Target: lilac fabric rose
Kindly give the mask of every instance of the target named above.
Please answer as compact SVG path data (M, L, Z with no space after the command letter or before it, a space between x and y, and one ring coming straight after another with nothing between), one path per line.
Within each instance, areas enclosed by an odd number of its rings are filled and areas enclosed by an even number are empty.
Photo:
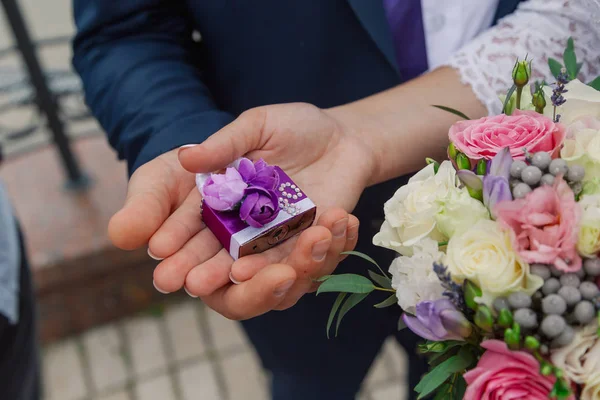
M234 168L227 168L226 174L211 174L211 176L204 184L202 191L205 203L211 208L218 211L225 211L232 210L241 201L245 194L245 191L248 185L242 178L239 172Z
M410 316L405 313L402 317L408 328L416 334L426 339L433 341L456 340L462 340L470 335L472 330L472 326L466 318L453 304L447 297L433 301L425 301L421 302L416 305L416 316Z
M272 221L276 218L279 212L278 201L278 194L273 190L268 190L262 187L256 186L251 186L245 190L246 197L240 208L240 218L252 227L260 228Z
M253 163L252 161L246 158L242 158L239 163L238 170L246 183L251 186L257 186L269 190L274 190L279 183L279 175L274 167L268 165L265 161L261 159Z

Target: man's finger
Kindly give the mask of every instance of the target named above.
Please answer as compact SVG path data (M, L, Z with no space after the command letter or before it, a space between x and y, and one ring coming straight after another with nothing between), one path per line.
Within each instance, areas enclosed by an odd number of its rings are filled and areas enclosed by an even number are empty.
M272 310L284 299L287 292L294 283L296 276L295 270L291 266L284 264L274 264L266 267L260 271L250 280L241 284L237 285L232 284L215 292L213 295L202 298L206 305L221 314L230 319L241 320L252 318Z
M219 289L231 283L229 277L233 260L226 249L221 249L215 256L201 264L194 267L187 275L185 279L185 287L188 294L198 297L204 297L210 295Z
M171 256L162 261L154 270L154 281L155 285L160 291L170 293L179 290L183 287L186 277L192 268L212 258L219 252L222 247L220 243L208 229L204 229L198 233L183 246L183 248Z
M234 121L211 136L201 144L196 146L183 148L179 150L179 160L181 164L186 170L197 173L206 173L222 169L237 159L254 150L262 148L262 133L264 127L266 108L257 108L246 111L242 114Z
M149 251L156 257L163 259L173 254L184 246L186 242L200 231L203 226L201 215L201 205L202 201L200 193L196 190L192 190L184 201L167 219L152 236L149 242Z
M167 155L157 158L139 168L133 175L129 182L126 200L123 208L114 215L109 222L108 233L111 240L117 247L127 250L132 250L145 245L153 234L157 231L170 214L177 191L174 186L177 181L174 177L175 172L172 167L172 163L167 160ZM190 178L193 183L193 178L190 173ZM188 173L180 169L180 174L183 172Z

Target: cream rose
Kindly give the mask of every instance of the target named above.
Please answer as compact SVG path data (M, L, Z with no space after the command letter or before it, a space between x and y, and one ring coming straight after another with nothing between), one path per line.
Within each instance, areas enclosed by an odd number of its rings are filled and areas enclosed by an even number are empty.
M481 288L482 292L481 302L490 306L496 297L506 295L513 292L524 292L531 295L543 285L543 279L530 273L529 265L519 259L511 244L510 233L501 230L497 223L489 220L481 220L463 233L455 236L450 239L447 249L446 264L453 279L461 283L467 278Z
M573 341L569 345L552 351L551 360L554 365L563 370L565 377L574 382L580 384L584 384L590 381L590 377L600 369L600 342L597 335L597 324L594 320L594 322L576 331Z
M581 393L580 400L600 400L600 370L591 375L584 385Z
M446 197L451 190L457 190L458 181L455 171L450 161L444 161L435 174L433 163L427 166L410 179L408 183L397 191L391 199L386 202L384 206L385 220L379 233L374 236L373 244L394 250L403 255L411 255L413 246L424 238L429 238L440 243L449 239L438 229L436 216L441 208L440 200Z
M597 195L586 195L581 198L579 204L583 211L580 223L579 233L577 247L578 251L584 256L589 257L594 257L600 250L600 195L596 194Z
M486 207L479 201L471 197L466 189L450 190L445 198L440 199L441 207L436 217L437 229L447 237L452 238L455 234L459 234L467 230L478 221L484 219L490 219L490 214Z
M567 125L582 116L590 116L600 119L600 92L576 79L566 84L565 87L568 91L562 95L567 100L563 105L557 108L557 114L561 114L560 122ZM544 90L547 100L548 105L544 108L544 114L552 119L553 113L553 106L549 100L552 95L552 88L545 86Z
M585 116L577 119L568 125L566 133L567 137L561 150L561 157L570 164L579 164L584 167L586 173L584 181L588 181L594 178L600 178L600 119L589 116Z

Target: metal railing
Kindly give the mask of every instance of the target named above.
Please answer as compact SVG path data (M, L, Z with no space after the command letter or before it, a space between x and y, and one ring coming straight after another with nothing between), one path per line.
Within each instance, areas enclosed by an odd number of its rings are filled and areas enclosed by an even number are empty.
M19 129L2 132L7 140L17 140L29 135L46 125L52 135L53 142L59 154L67 179L67 189L82 190L88 187L90 180L82 170L65 131L65 122L82 120L90 117L89 113L85 107L70 113L61 107L61 100L69 96L81 97L81 85L79 81L71 71L43 71L36 50L41 46L46 46L70 43L71 38L67 36L52 38L33 42L17 0L1 0L5 15L14 37L15 45L6 49L0 49L0 58L16 53L20 55L25 68L25 72L9 72L4 74L0 69L0 94L7 95L8 101L4 104L0 104L0 115L8 111L23 107L34 107L43 123L31 124Z

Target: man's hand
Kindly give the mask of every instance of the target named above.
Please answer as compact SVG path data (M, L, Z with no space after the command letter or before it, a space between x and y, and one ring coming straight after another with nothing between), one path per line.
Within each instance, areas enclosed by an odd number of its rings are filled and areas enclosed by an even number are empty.
M214 236L202 223L200 211L201 197L195 186L194 174L182 169L175 150L164 154L139 168L133 175L129 183L127 199L122 209L114 215L109 224L109 235L115 246L129 250L148 245L148 252L155 259L162 260L154 271L154 285L160 292L169 293L185 288L190 295L200 296L203 301L218 312L232 319L244 319L253 317L274 309L284 309L294 304L305 291L298 288L306 286L309 281L297 277L319 276L319 271L331 269L338 261L340 252L352 249L355 245L358 232L358 220L341 209L330 209L319 217L318 224L306 230L298 239L280 246L265 253L262 264L253 266L252 273L243 277L244 282L234 286L229 279L233 261Z
M221 169L240 157L245 156L253 160L261 158L271 164L281 166L317 205L318 210L329 210L338 206L348 211L354 208L362 192L368 183L374 167L374 161L369 147L355 135L348 133L348 129L337 116L336 111L325 111L307 104L286 104L261 107L247 111L232 123L213 135L200 145L180 150L179 159L185 169L195 172L208 172ZM270 252L243 257L232 264L232 278L243 283L262 271L265 266L274 263L293 243L293 239ZM314 288L312 279L332 272L338 262L324 263L323 268L312 270L296 268L297 280L291 291L290 298L280 305L284 308L293 304L301 295ZM320 217L320 224L331 228L335 236L336 231L335 218L325 214ZM355 243L357 220L348 223L350 241ZM189 291L202 281L191 274L186 284ZM291 265L304 265L300 255L296 262L287 262ZM346 225L340 213L340 226Z

